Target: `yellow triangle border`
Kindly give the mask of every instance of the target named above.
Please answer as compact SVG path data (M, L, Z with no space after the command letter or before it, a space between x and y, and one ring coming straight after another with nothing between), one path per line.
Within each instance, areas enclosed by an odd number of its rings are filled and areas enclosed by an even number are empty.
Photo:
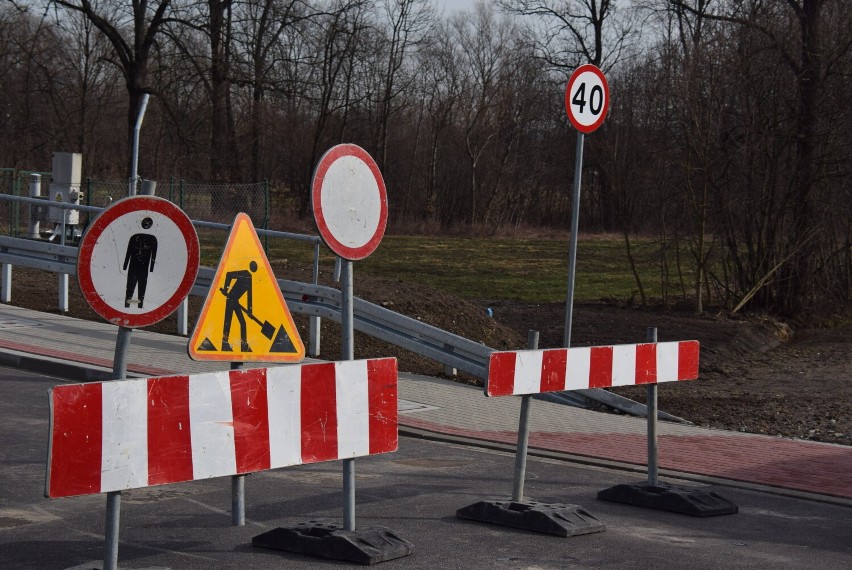
M302 361L305 356L305 348L293 319L259 239L251 219L247 214L241 212L236 215L222 255L199 317L187 345L188 356L193 360L200 361L263 362L278 362L293 363ZM247 224L259 259L271 279L273 289L284 315L284 322L281 326L287 334L296 352L272 352L212 351L208 350L200 351L196 348L205 340L199 338L206 327L207 319L212 318L209 313L217 292L217 286L221 281L237 237L238 232L243 224Z

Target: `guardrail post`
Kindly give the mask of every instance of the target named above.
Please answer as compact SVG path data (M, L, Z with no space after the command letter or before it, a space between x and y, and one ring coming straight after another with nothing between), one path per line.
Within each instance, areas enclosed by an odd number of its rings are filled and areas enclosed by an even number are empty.
M188 336L188 298L184 298L178 307L176 316L177 320L177 334L181 336Z
M0 279L2 279L2 283L0 283L0 302L7 303L11 303L12 273L13 267L11 264L3 263L1 271Z
M444 371L445 375L449 377L453 377L457 376L457 369L450 365L445 365ZM453 348L451 344L445 343L444 348L447 352L452 353Z

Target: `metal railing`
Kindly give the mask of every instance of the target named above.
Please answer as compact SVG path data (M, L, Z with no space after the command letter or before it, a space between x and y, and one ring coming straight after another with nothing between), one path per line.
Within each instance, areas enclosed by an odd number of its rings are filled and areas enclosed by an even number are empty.
M449 369L455 369L483 380L487 379L489 356L495 349L387 309L359 298L354 298L354 329L363 333L442 364ZM342 319L341 292L334 288L316 284L321 237L258 229L258 235L313 243L315 247L314 266L314 284L278 279L278 283L289 309L293 313L306 315L312 318L308 355L319 355L319 319L324 318L340 323ZM15 265L67 275L77 275L77 247L55 244L42 240L0 236L0 302L11 303L11 268ZM647 413L645 405L601 389L539 394L540 399L580 407L606 406L634 415L643 416ZM201 267L189 295L206 297L215 274L215 268ZM105 208L51 202L50 206L98 213ZM39 205L44 204L43 200L16 196L0 195L0 199ZM231 225L200 221L193 221L194 226L212 229L229 230ZM660 419L683 421L679 418L660 412Z

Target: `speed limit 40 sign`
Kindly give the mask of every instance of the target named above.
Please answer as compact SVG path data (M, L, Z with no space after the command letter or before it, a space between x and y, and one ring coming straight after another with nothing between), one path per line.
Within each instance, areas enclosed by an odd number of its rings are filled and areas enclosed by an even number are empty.
M575 128L581 132L587 134L593 132L601 125L605 118L609 107L609 90L607 81L602 71L594 65L588 64L577 68L569 80L565 95L565 106L570 121Z

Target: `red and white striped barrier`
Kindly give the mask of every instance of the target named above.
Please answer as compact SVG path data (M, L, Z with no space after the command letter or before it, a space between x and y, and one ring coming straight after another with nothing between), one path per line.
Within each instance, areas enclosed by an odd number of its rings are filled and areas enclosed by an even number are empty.
M491 396L522 395L557 391L645 384L696 379L698 375L699 351L699 341L672 342L541 350L494 352L490 357L486 395Z
M148 486L247 473L288 466L392 452L398 446L397 365L395 358L386 358L227 371L187 376L174 376L57 386L51 390L49 458L45 494L50 498L117 491Z

